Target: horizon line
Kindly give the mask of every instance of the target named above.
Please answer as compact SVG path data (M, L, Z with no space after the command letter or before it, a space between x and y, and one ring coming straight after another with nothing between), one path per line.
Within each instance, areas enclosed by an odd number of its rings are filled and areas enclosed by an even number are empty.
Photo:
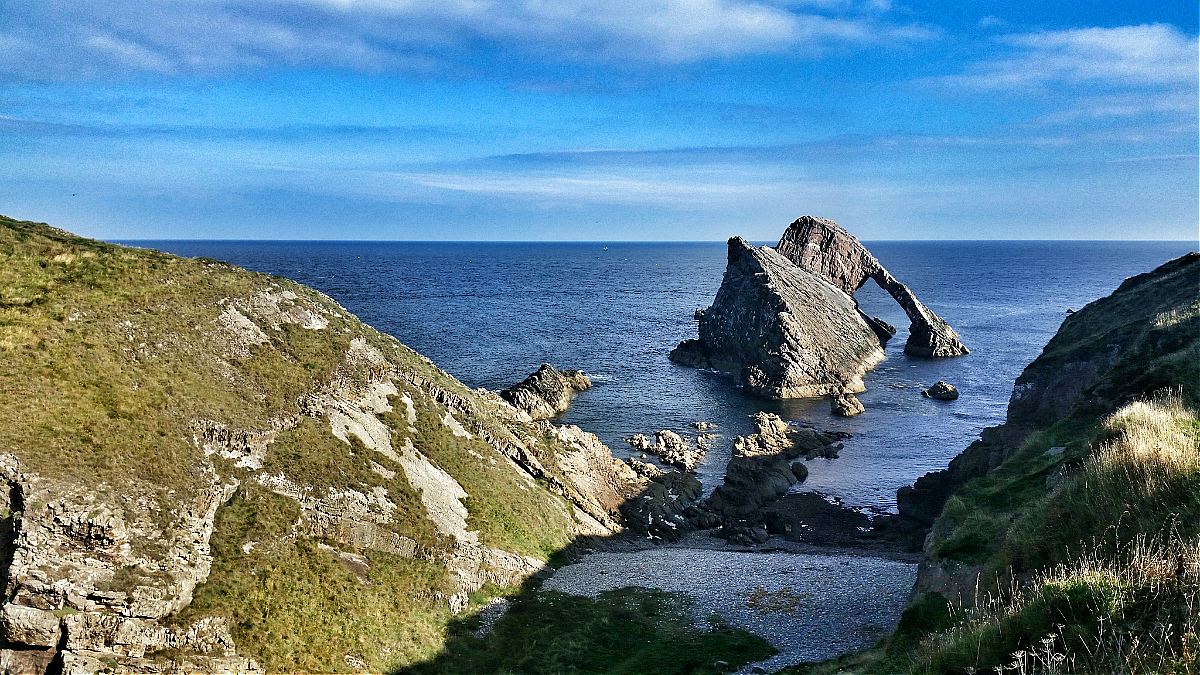
M275 239L163 238L116 238L100 240L112 243L163 242L245 243L409 243L432 244L654 244L725 244L728 240L586 240L562 239L531 239L527 240L511 239L452 240L429 239ZM1038 242L1147 243L1195 243L1200 247L1200 239L1082 239L1056 238L1022 239L983 238L979 239L859 239L864 242L884 243L937 242L941 243L952 242L975 243L979 242L1010 243ZM746 239L752 243L769 241Z

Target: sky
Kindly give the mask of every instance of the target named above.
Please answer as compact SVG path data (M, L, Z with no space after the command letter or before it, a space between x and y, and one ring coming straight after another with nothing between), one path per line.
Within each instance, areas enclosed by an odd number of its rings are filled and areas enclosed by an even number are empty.
M1198 2L1188 0L542 0L0 0L0 213L106 239L631 240L773 240L801 214L832 218L861 239L1197 239L1200 217L1198 153Z

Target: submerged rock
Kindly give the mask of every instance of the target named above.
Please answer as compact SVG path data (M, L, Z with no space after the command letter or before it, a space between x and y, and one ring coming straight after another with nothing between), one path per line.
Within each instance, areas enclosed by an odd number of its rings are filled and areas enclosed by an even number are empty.
M946 357L968 354L969 350L961 343L958 334L943 320L919 301L909 288L895 279L855 237L831 220L806 215L793 222L786 230L776 248L779 253L799 267L829 281L851 296L871 278L901 305L910 320L910 335L905 346L905 354L927 357ZM895 329L879 319L870 319L871 323L878 331L894 333Z
M800 268L770 247L754 247L738 236L729 240L727 271L712 306L697 312L700 338L683 342L671 352L670 359L680 363L727 372L738 378L748 392L767 399L812 397L845 390L863 391L862 375L884 358L880 339L848 293L825 279Z
M922 392L923 397L946 401L956 400L959 396L959 392L954 386L942 381L938 381L937 383Z
M570 406L571 394L591 388L591 381L581 370L570 370L558 371L549 364L543 364L540 368L520 383L501 391L500 396L520 411L524 412L533 420L548 419L566 410Z

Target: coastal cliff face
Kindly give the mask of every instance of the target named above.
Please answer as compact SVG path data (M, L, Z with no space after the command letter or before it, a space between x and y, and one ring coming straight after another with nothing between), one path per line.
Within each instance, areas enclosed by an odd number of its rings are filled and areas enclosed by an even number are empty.
M999 574L1025 575L1056 560L1064 551L1039 551L1054 544L1037 543L1027 529L1031 514L1054 511L1053 496L1070 484L1105 439L1104 419L1122 406L1170 390L1190 410L1200 410L1200 253L1192 252L1150 272L1126 279L1115 292L1068 316L1038 358L1015 381L1005 424L986 430L943 471L931 473L899 491L897 498L900 513L931 525L914 597L935 591L948 599L971 598L979 582L988 587ZM1085 525L1085 518L1065 512L1057 537L1069 531L1077 554L1080 539L1127 537L1119 522ZM1142 516L1138 513L1125 514L1126 528ZM1186 505L1176 501L1175 513ZM1116 528L1102 537L1104 527ZM1142 532L1150 538L1160 533Z
M783 234L776 248L779 253L799 267L831 282L851 296L865 284L868 279L872 279L901 305L910 320L910 334L905 346L905 354L924 357L946 357L968 354L969 350L962 344L957 333L943 320L921 303L908 287L896 280L856 238L831 220L809 216L804 216L793 222Z
M586 431L535 422L496 393L468 388L392 338L362 323L330 298L299 284L205 259L190 260L88 240L43 225L0 217L0 415L7 423L0 428L0 583L0 662L23 672L249 672L340 668L381 672L426 657L440 646L437 627L467 605L470 591L515 584L544 567L546 557L577 535L607 535L624 529L621 509L646 483Z
M727 372L736 376L749 393L769 399L797 398L863 390L862 375L885 357L879 338L847 293L824 279L803 270L769 247L754 247L739 236L729 240L728 266L712 307L697 312L700 339L685 341L670 353L672 361Z

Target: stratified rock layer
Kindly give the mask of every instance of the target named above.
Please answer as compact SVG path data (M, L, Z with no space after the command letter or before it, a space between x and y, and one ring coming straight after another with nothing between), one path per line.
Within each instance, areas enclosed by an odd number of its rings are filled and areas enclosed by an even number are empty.
M905 353L916 356L931 357L946 357L966 354L970 351L961 343L957 334L948 324L920 302L908 287L896 280L856 238L831 220L804 215L792 223L782 236L776 250L799 267L833 283L851 296L869 279L873 279L901 305L911 321L910 334L905 346Z
M684 341L669 356L674 361L698 367L711 368L736 375L749 393L769 399L812 397L833 393L863 391L862 375L885 357L879 338L847 293L823 278L797 267L770 247L754 247L740 237L729 239L728 266L712 307L697 312L700 339Z

